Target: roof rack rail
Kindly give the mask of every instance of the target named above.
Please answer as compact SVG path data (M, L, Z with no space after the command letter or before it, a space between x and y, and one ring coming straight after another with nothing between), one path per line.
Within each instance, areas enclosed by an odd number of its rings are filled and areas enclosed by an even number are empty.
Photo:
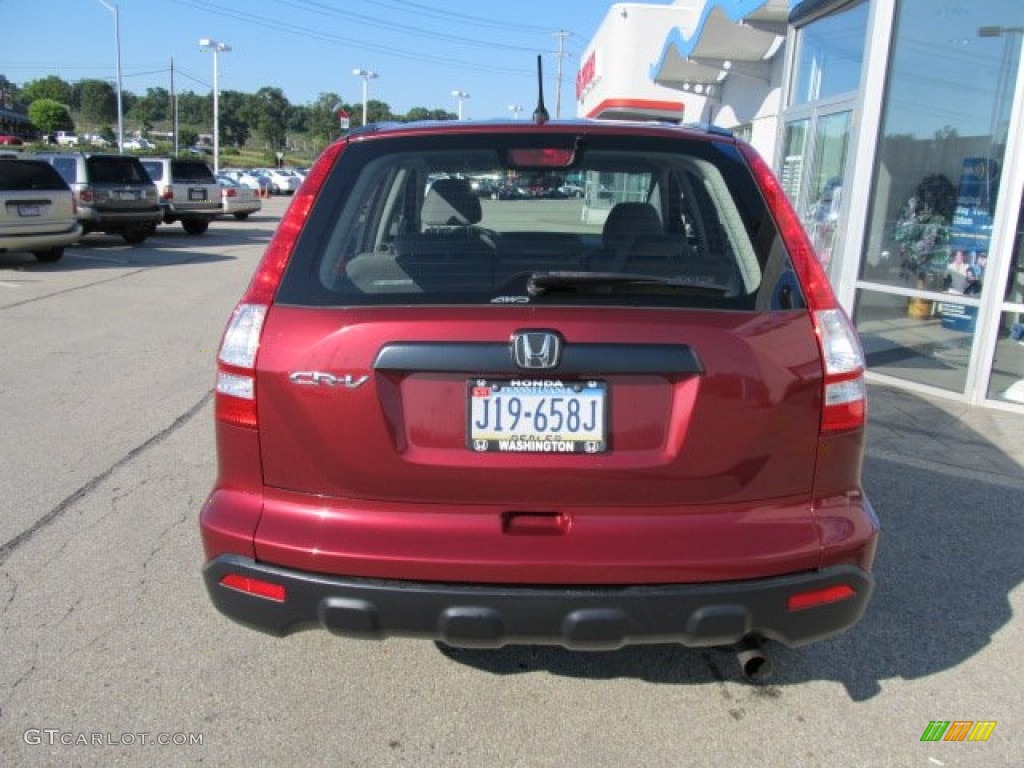
M702 122L692 122L680 124L680 127L684 128L699 129L717 135L730 138L735 138L735 133L730 129L710 123L702 120Z

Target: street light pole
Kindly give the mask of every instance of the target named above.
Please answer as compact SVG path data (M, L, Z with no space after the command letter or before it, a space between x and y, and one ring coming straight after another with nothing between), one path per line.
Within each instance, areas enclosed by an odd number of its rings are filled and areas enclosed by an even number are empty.
M201 38L199 42L200 49L212 51L214 56L213 75L213 114L214 172L219 172L219 64L218 59L219 53L231 51L230 45L207 38Z
M119 152L123 152L123 116L122 83L121 48L120 43L119 20L119 8L116 4L112 5L104 0L97 0L107 9L114 14L114 27L116 58L117 98L118 133L118 146Z
M457 89L450 92L458 99L458 120L463 120L463 106L464 100L470 98L470 94Z
M363 81L362 88L362 124L364 127L367 123L368 84L369 79L379 77L376 72L358 68L352 70L353 75L362 77Z

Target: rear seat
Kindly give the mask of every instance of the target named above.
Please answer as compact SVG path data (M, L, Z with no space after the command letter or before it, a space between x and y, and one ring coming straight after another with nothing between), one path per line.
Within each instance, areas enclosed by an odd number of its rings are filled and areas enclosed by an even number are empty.
M739 290L739 277L735 262L725 254L720 257L698 255L682 233L665 232L656 209L648 203L619 203L610 212L602 234L603 250L588 261L588 269L597 272L614 272L661 277L675 277L697 284L710 284L730 288L729 294Z
M481 205L468 180L455 177L434 180L426 194L421 212L423 231L404 233L397 236L388 252L360 254L346 266L346 275L363 292L443 293L488 291L493 287L495 266L495 244L486 231L476 226L482 219Z

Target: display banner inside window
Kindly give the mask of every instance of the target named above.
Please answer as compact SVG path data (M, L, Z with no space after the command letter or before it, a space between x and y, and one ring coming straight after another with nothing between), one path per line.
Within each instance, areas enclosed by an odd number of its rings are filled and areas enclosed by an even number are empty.
M878 141L855 317L872 371L964 394L983 302L1001 302L1001 290L985 291L986 281L1014 256L1007 247L1001 254L992 252L994 217L999 200L1013 97L1024 31L1024 4L1018 0L980 0L958 3L956 13L938 13L932 0L908 0L898 3L882 115L882 130ZM1024 346L1013 344L1015 361L1001 361L1024 371ZM1005 315L995 335L1010 338L1013 317ZM886 287L884 294L871 288L875 284Z

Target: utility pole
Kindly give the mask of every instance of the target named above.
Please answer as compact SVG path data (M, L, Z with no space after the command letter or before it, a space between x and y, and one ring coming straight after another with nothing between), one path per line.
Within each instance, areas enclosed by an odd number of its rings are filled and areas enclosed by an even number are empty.
M563 71L563 59L570 55L564 48L564 39L571 34L564 30L560 30L553 35L558 39L558 50L556 51L557 61L556 103L555 114L556 119L560 119L560 109Z
M178 124L177 101L175 93L174 68L173 56L170 60L170 104L172 120L172 129L174 149L174 154L176 158L179 154L178 131Z

